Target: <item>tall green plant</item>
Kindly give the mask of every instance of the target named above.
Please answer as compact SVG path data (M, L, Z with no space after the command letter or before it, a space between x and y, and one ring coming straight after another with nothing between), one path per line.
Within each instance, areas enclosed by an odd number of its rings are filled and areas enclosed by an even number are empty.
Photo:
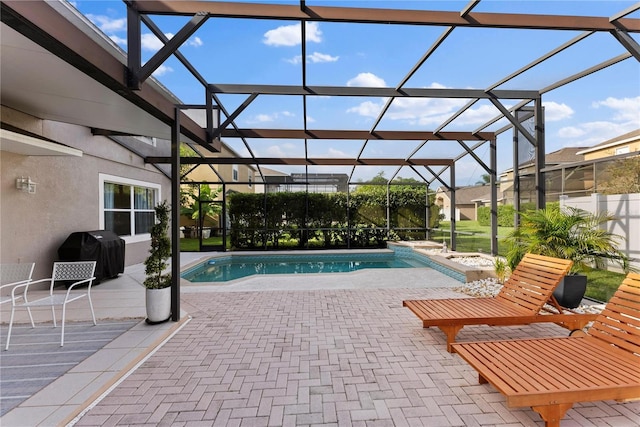
M612 261L620 265L627 272L629 268L629 258L617 248L623 238L608 231L600 226L616 218L606 213L597 215L578 209L569 207L562 210L555 206L543 209L521 213L520 225L503 240L508 246L507 257L509 266L513 271L525 253L541 254L566 259L573 260L572 273L588 271L594 266L599 269L603 269L607 260Z
M151 229L151 243L149 252L150 254L144 263L146 277L143 283L146 288L151 289L161 289L171 286L171 274L164 273L168 265L168 260L171 255L171 242L168 233L170 209L170 205L165 200L155 207L156 222Z
M209 184L189 184L183 187L181 194L182 203L181 208L181 214L189 217L195 221L195 225L201 229L203 227L205 218L213 218L221 212L221 208L217 205L209 203L218 197L221 188L213 190Z

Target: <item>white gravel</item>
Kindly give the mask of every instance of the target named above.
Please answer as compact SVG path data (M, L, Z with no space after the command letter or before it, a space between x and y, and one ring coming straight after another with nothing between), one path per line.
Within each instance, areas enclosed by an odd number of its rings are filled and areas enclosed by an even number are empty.
M499 292L502 286L495 278L491 278L470 282L469 282L461 286L454 288L454 290L476 297L493 297ZM593 313L597 314L601 312L604 307L604 304L582 304L577 308L572 310L578 313ZM554 308L549 305L545 306L550 309Z
M478 256L463 256L459 257L455 256L450 258L448 260L468 266L477 267L482 267L493 266L494 264L493 260L484 257Z

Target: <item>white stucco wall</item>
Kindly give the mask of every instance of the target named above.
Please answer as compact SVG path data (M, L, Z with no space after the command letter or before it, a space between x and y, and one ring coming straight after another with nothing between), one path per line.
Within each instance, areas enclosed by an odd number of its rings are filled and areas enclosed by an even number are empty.
M104 173L124 178L154 183L161 185L161 199L168 199L170 195L170 180L150 165L145 165L141 158L105 137L92 135L88 128L56 122L35 120L29 116L25 116L3 108L3 119L13 119L12 125L21 127L83 151L83 157L59 156L24 156L0 150L0 263L36 262L34 278L50 277L52 262L57 259L57 250L71 232L98 230L102 213L99 208L99 174ZM149 240L127 245L125 264L129 265L142 262L148 254ZM36 194L28 194L15 189L16 177L29 176L37 183Z

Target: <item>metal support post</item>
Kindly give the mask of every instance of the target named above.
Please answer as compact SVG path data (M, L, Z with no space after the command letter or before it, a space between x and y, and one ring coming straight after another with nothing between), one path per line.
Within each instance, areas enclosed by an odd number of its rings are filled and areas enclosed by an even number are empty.
M172 206L171 213L171 272L172 276L171 289L171 317L173 321L180 321L180 183L181 179L180 172L180 107L175 107L175 113L171 144L171 202Z

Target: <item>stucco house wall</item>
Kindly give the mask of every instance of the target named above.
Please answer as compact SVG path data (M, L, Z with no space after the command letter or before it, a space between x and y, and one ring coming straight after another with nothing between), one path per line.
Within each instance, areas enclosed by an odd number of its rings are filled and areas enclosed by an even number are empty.
M477 185L475 186L461 187L456 190L456 220L477 220L477 207L483 204L482 200L490 198L490 190L488 186L484 185ZM450 221L450 214L451 202L450 193L440 186L436 191L435 203L439 208L441 213L446 221Z
M158 185L159 201L170 198L170 180L152 166L144 164L143 159L106 137L92 135L90 129L80 126L43 120L3 107L2 112L3 122L83 151L83 156L27 156L0 150L0 263L35 262L34 278L50 277L52 264L57 258L57 250L71 232L96 230L101 229L100 175L105 174L125 179ZM133 239L127 239L125 265L140 263L146 258L150 242L148 236L143 235ZM37 185L35 195L16 190L16 179L23 176L31 178Z
M224 164L220 165L213 165L213 168L217 171L221 178L233 191L247 193L253 193L255 188L255 168L249 165L239 165ZM195 181L219 182L220 180L216 174L211 169L210 165L200 165L187 175L190 180ZM205 157L241 157L223 142L220 153L213 153L202 148L194 147ZM237 170L237 179L234 180L233 169Z
M620 154L640 152L640 129L636 130L620 136L603 142L581 152L584 156L584 160L594 160L614 156Z

